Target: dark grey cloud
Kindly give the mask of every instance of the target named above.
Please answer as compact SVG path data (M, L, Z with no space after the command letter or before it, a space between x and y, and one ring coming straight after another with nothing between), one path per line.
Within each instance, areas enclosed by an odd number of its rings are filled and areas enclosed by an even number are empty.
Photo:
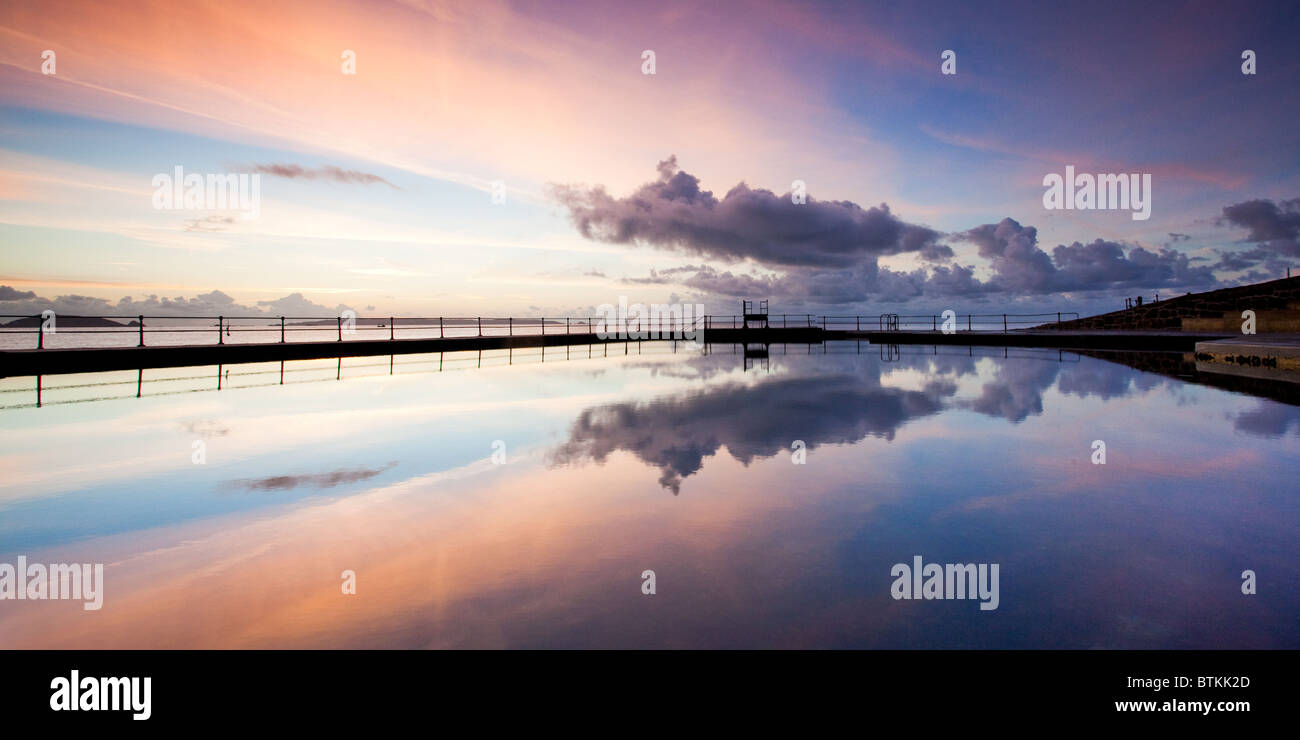
M720 199L700 187L699 178L678 169L675 156L658 164L659 179L643 185L627 198L614 198L601 185L591 189L566 185L551 185L551 193L566 207L576 228L585 238L612 243L652 245L732 262L750 258L764 264L785 266L848 267L877 256L919 251L932 246L940 235L937 231L897 219L886 204L865 209L850 201L818 201L810 197L804 204L793 203L789 194L781 195L739 183Z
M975 297L987 292L987 287L974 276L974 267L953 264L951 265L939 265L932 268L929 275L924 282L924 289L927 294L937 297Z
M1249 269L1270 258L1271 254L1268 250L1258 248L1242 251L1219 251L1220 259L1214 264L1214 269L1232 272Z
M682 284L704 295L729 298L763 296L790 306L867 303L903 303L916 299L1049 297L1065 293L1213 287L1218 282L1213 269L1167 246L1151 249L1102 239L1058 245L1049 252L1039 246L1037 230L1009 218L948 236L977 245L979 256L989 261L992 275L981 281L974 266L957 264L953 248L939 241L944 235L932 229L900 220L886 204L866 209L847 201L815 201L795 205L789 197L739 184L720 199L701 187L699 178L679 169L674 156L659 164L659 178L624 198L614 198L601 187L551 186L583 237L606 242L647 245L696 254L729 262L751 259L759 265L742 271L703 265L652 271L649 276L623 278L629 284ZM878 257L914 252L927 266L903 272L879 265ZM1173 242L1184 241L1187 235L1172 233Z
M347 184L384 184L395 189L400 189L384 178L375 174L342 168L332 165L310 168L295 164L269 163L265 164L252 164L242 168L253 172L291 179L325 180Z
M628 284L668 284L677 280L677 276L694 272L705 269L704 266L687 265L678 267L662 269L651 269L649 276L638 278L623 278L619 281Z
M1288 256L1300 256L1300 198L1279 202L1265 199L1250 200L1224 207L1220 222L1248 229L1247 241L1259 244Z
M1135 287L1140 288L1206 286L1216 283L1217 279L1211 267L1193 267L1187 256L1175 250L1163 247L1153 251L1137 246L1126 247L1121 243L1099 239L1087 244L1076 242L1069 245L1057 245L1050 256L1037 245L1037 229L1007 218L996 224L985 224L953 237L975 243L981 256L990 260L994 275L983 285L987 292L1041 294Z
M918 253L921 259L928 261L943 261L948 260L954 257L954 252L948 245L933 243L925 245Z
M1289 267L1293 267L1300 256L1300 198L1277 202L1266 199L1253 199L1224 207L1216 223L1221 226L1229 226L1246 229L1245 242L1253 244L1254 248L1238 251L1217 250L1220 258L1214 269L1226 271L1237 271L1263 266L1265 275L1275 277Z
M32 291L20 291L10 286L4 285L0 285L0 301L16 301L36 298L36 294Z
M1216 283L1217 279L1209 267L1191 267L1188 256L1169 248L1160 248L1154 251L1138 246L1126 247L1116 242L1097 239L1087 244L1057 245L1053 251L1053 261L1057 268L1057 289L1069 291L1116 287L1132 287L1136 288L1206 286Z
M989 260L993 274L985 281L976 277L974 266L949 263L904 272L879 266L873 258L844 269L788 268L779 273L739 273L701 265L690 275L669 280L661 270L652 282L679 282L702 293L732 297L762 295L791 305L813 300L824 305L848 304L865 302L902 303L921 297L935 299L1047 295L1115 289L1208 286L1218 282L1211 267L1193 265L1187 256L1170 248L1151 250L1098 239L1088 244L1057 245L1050 255L1037 245L1037 230L1008 218L997 224L986 224L952 237L977 244L979 255Z

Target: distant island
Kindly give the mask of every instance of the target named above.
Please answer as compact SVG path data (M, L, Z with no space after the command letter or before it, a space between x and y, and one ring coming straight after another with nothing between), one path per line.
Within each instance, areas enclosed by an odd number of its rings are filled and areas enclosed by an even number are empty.
M125 323L97 317L55 316L55 323L57 327L98 328L111 328L134 327L139 326L139 322L135 319ZM0 326L6 328L38 328L45 320L40 316L23 317Z

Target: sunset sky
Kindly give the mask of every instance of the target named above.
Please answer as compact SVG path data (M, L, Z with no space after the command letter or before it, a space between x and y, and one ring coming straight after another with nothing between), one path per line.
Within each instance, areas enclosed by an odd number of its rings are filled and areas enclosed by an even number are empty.
M741 298L769 298L776 312L853 313L1063 309L1091 313L1123 307L1122 296L1179 293L1279 277L1300 264L1300 140L1297 136L1300 4L1284 3L1002 3L996 10L971 3L421 2L6 2L0 17L0 314L31 313L46 307L79 313L332 312L343 306L378 315L588 315L604 303L687 301L732 314ZM1042 179L1069 166L1087 173L1150 173L1154 182L1150 220L1132 220L1129 211L1045 210ZM261 173L260 215L247 221L229 212L155 209L153 177L179 167L188 173ZM795 206L788 195L795 179L807 183L808 203ZM956 51L956 75L941 74L941 52ZM1256 53L1257 75L1242 74L1242 51ZM355 75L343 74L343 50L355 51ZM644 50L655 52L655 75L642 74ZM54 74L41 72L45 49L57 55ZM505 183L505 203L493 203L493 182Z

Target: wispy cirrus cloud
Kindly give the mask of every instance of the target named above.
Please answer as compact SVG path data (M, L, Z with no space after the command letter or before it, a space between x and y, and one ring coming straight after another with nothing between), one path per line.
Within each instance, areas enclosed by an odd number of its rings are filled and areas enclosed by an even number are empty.
M221 216L214 215L201 218L190 219L186 220L184 230L188 232L208 232L225 230L229 226L235 223L235 218L231 216Z
M347 184L384 184L395 189L400 189L390 181L376 174L341 168L330 164L313 168L294 164L266 163L268 164L251 164L244 168L252 172L290 179L324 180Z

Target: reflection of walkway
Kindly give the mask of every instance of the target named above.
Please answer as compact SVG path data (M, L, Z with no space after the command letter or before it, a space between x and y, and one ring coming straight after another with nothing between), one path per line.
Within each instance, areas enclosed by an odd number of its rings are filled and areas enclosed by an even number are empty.
M1300 384L1283 380L1251 377L1198 371L1195 354L1191 352L1162 352L1098 351L1080 351L1080 354L1121 364L1147 372L1155 373L1189 382L1270 399L1292 405L1300 406Z

